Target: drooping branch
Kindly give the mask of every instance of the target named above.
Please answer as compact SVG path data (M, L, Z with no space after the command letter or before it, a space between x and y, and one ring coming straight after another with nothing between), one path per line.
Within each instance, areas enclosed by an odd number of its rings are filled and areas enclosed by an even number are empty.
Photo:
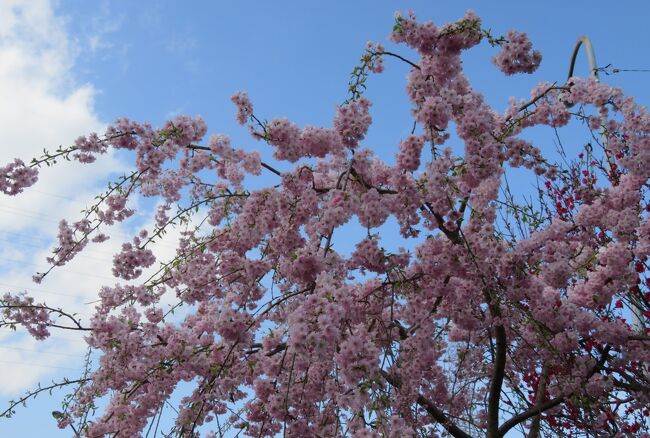
M14 296L6 293L0 300L0 310L4 316L0 321L0 326L8 326L14 329L16 325L23 325L31 334L39 339L46 338L49 334L48 327L70 330L90 331L93 329L83 326L81 323L74 315L66 312L61 309L51 307L45 304L35 304L32 298L21 295ZM72 322L73 325L62 325L55 322L52 318L53 314L55 317L64 318Z
M83 384L91 379L85 378L74 380L69 380L65 379L61 382L56 383L56 382L51 385L44 387L39 387L35 390L29 392L24 396L18 399L10 401L9 407L2 412L0 412L0 418L5 417L9 418L15 413L14 409L18 406L23 404L30 399L37 397L40 393L47 392L51 392L55 389L74 384Z
M417 64L412 61L411 61L400 55L395 53L384 50L380 52L376 52L376 55L381 56L385 55L388 56L396 58L404 62L414 68L421 71L421 67Z

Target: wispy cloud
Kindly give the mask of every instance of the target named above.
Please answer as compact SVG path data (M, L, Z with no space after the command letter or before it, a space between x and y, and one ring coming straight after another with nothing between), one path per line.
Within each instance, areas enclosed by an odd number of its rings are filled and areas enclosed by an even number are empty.
M102 132L105 126L94 110L95 88L90 84L77 84L74 73L75 53L73 39L67 34L65 20L55 14L51 2L47 0L5 0L0 3L0 99L0 118L2 125L0 160L3 164L19 156L26 161L41 154L44 147L55 149L59 144L70 145L77 136L95 131ZM87 255L56 272L41 286L31 285L31 275L42 267L56 232L59 218L77 219L85 204L79 200L91 200L110 175L125 169L115 155L109 154L93 165L82 167L64 163L42 171L38 182L33 188L14 198L0 196L0 292L32 291L38 300L46 300L56 306L67 307L82 314L89 313L93 306L83 304L93 300L100 285L110 283L110 254L119 242L110 243L101 253ZM22 334L2 330L0 334L0 392L6 395L15 395L48 376L81 364L66 355L79 353L81 359L84 349L80 334L59 334L62 338L38 344Z
M131 43L123 41L119 33L123 29L127 17L122 12L116 12L110 0L98 0L92 3L94 7L93 14L73 24L77 30L74 35L67 35L74 47L78 57L87 60L101 60L105 62L117 63L124 74L129 68L128 56L131 49ZM65 16L64 18L72 23L73 17Z
M176 32L165 38L164 47L167 52L181 61L186 70L190 72L197 72L201 66L199 58L196 55L199 49L199 41L190 30L186 30L182 33Z
M111 9L109 1L104 0L99 3L97 11L90 21L89 27L85 36L85 40L88 48L93 55L99 51L113 49L113 44L108 37L118 31L119 31L124 21L124 17L113 13Z
M94 109L95 86L78 82L75 76L76 61L80 55L77 37L69 34L66 17L58 16L51 0L2 0L0 4L0 88L0 117L2 128L0 154L0 166L20 156L25 162L41 154L44 148L54 149L60 145L70 145L78 136L94 132L102 133L106 126ZM114 237L101 245L92 244L71 262L53 271L40 286L31 282L32 275L47 268L45 259L54 243L59 219L77 220L81 218L80 210L89 207L95 195L103 191L111 178L129 171L127 164L115 154L109 153L90 165L62 162L51 168L42 169L37 184L15 197L0 196L0 293L28 291L39 301L77 313L84 322L89 322L100 287L118 282L112 275L112 258L124 241L129 240L136 226L152 229L153 221L152 214L139 215L134 221L113 227L107 233ZM82 332L57 332L47 341L37 342L20 330L16 332L4 329L0 333L0 396L13 397L58 374L74 377L80 373L85 349ZM160 261L172 259L179 230L169 233L157 244L156 255ZM143 277L157 269L154 265Z

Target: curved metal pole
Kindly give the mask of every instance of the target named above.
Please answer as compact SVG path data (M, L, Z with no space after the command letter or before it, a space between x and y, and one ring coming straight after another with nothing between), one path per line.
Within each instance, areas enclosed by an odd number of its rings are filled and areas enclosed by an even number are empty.
M594 77L597 80L599 80L598 69L594 50L590 39L584 35L579 37L574 48L571 58L568 76L567 80L573 76L575 64L580 47L584 44L585 49L590 70L590 75Z
M571 57L569 71L567 81L573 76L576 60L581 46L584 45L590 70L590 75L599 81L598 69L594 50L590 39L587 36L583 35L578 38ZM631 303L627 306L632 316L632 325L635 331L645 334L645 325L642 312L635 304L636 300L631 292L629 296ZM607 147L607 138L605 129L601 127L601 136L603 140L603 144ZM574 105L572 104L567 104L568 108Z

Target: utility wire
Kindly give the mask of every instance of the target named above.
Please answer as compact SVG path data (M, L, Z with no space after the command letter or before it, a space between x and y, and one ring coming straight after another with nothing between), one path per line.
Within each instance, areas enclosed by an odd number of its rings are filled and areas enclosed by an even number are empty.
M37 367L53 369L58 369L75 371L79 371L83 368L81 366L78 368L64 367L49 365L36 364L30 363L11 361L0 360L0 363L16 365Z
M46 294L64 296L73 298L77 298L83 300L87 300L91 298L95 298L96 297L63 293L61 292L57 292L47 289L42 289L39 287L19 285L4 283L0 282L0 286L28 291L35 293L42 293ZM89 304L88 302L83 304Z
M66 269L64 269L57 267L58 272L65 272L73 274L102 279L114 282L116 278L107 277L98 275L81 272L73 271ZM21 260L17 260L4 257L0 257L0 260L4 260L9 262L40 267L42 269L44 269L41 264L34 263Z
M17 351L29 352L41 354L45 354L61 356L73 357L77 358L81 357L81 352L79 355L75 354L55 352L49 351L45 351L34 349L30 349L17 347L5 346L0 346L0 349L16 350Z

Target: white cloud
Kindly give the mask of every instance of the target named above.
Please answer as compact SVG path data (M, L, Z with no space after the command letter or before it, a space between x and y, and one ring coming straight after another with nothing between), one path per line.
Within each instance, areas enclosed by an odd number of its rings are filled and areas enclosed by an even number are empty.
M69 145L80 135L95 131L101 133L106 127L94 111L95 88L90 84L77 84L74 77L75 53L73 39L66 32L65 20L56 15L49 0L3 0L0 4L0 117L2 123L0 166L18 157L26 162L41 153L43 148L54 149L60 145ZM85 320L93 307L84 303L94 300L100 285L114 283L110 276L110 260L121 239L110 241L105 245L88 249L87 255L56 271L40 286L31 283L31 275L45 266L44 259L57 233L57 223L59 218L78 219L85 200L90 201L105 185L112 173L124 171L124 165L114 154L109 154L91 165L80 166L76 163L63 162L52 168L42 168L38 184L16 197L0 196L0 292L33 291L37 299L81 313ZM2 329L0 335L0 394L15 395L33 386L36 382L80 365L84 350L81 334L77 332L56 333L57 339L38 343L20 333ZM78 353L79 361L67 355Z
M92 84L77 84L74 75L77 39L66 32L66 19L56 15L50 0L1 0L0 7L0 116L2 123L0 167L18 157L26 162L42 153L43 148L55 149L60 145L69 145L80 135L105 131L105 124L95 112L93 99L97 91ZM102 285L113 285L118 281L111 274L113 256L125 240L130 240L129 223L107 229L112 239L100 245L92 244L71 262L52 271L40 286L31 282L32 275L47 268L45 258L54 244L60 219L76 220L81 217L80 210L89 206L95 196L104 190L111 177L128 171L128 166L114 154L107 154L88 166L62 161L53 167L41 169L38 183L16 197L0 196L0 293L27 291L39 301L45 301L51 306L77 313L83 321L88 321L93 310L98 291ZM15 332L0 327L0 396L14 397L61 374L74 377L80 374L85 350L83 332L59 331L46 341L35 341L22 330ZM159 261L172 259L180 230L174 230L155 246ZM147 214L135 220L151 230L154 218ZM143 276L156 271L152 266ZM111 47L106 41L101 47Z

